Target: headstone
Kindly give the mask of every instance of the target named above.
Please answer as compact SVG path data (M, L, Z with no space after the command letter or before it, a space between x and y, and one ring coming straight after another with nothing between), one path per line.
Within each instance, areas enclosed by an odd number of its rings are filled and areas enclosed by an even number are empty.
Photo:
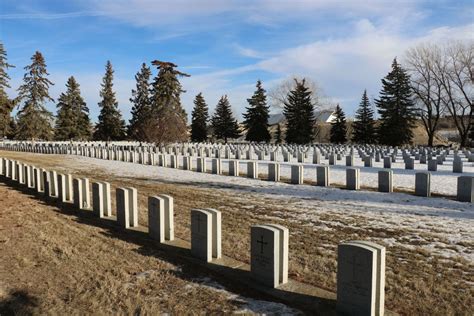
M212 174L216 174L220 175L222 172L222 166L221 159L217 158L213 158L215 159L212 159Z
M76 208L80 209L84 209L83 200L82 179L78 179L74 178L73 181L73 203Z
M107 217L112 215L111 210L111 201L110 188L110 184L106 182L92 182L93 209L94 213L100 218Z
M220 259L222 256L222 217L221 212L215 209L210 208L206 208L205 211L210 212L212 216L212 220L211 224L212 228L212 258L216 259Z
M63 174L58 174L57 181L58 179L58 200L63 203L68 202L66 195L66 176Z
M89 179L87 178L83 178L82 181L82 196L83 200L82 205L84 209L90 208L91 206L91 201L90 186Z
M457 200L463 202L468 202L473 203L474 201L474 177L472 176L459 176L457 182Z
M460 157L455 157L453 161L453 173L463 173L463 163Z
M268 166L268 181L280 182L280 164L278 163L269 163Z
M183 170L192 170L191 157L189 156L183 156Z
M148 200L148 217L149 233L151 237L161 243L174 240L174 222L173 199L171 196L165 195L157 195L159 196L149 197Z
M338 252L337 285L337 312L344 315L384 315L385 258L385 248L374 243L354 241L338 245Z
M208 211L199 209L191 209L191 254L196 257L205 261L208 262L212 261L212 213Z
M229 175L232 176L239 176L239 160L229 160Z
M291 183L294 184L303 184L303 179L304 181L303 174L303 165L292 165L291 168Z
M287 258L282 258L280 253L282 249L282 244L281 240L283 237L282 230L270 225L255 225L251 227L251 272L252 278L258 282L270 287L274 288L281 284L282 284L284 272L283 262L287 260ZM286 257L284 253L282 257Z
M257 179L258 177L258 165L256 161L251 161L247 162L247 177L250 178Z
M121 228L128 228L130 227L129 204L129 194L127 189L125 188L117 188L116 191L116 207L117 221Z
M359 190L360 188L360 169L358 168L347 168L346 171L346 188L349 190Z
M319 153L318 152L314 152L313 155L313 164L320 164L321 157Z
M431 174L428 172L417 172L415 175L415 195L420 196L426 197L430 197L431 195L430 186L431 178Z
M279 285L284 284L288 282L288 274L289 240L289 229L281 225L275 224L265 224L264 226L272 227L277 229L280 233L279 242L280 240L280 246L279 255L280 253L279 262Z
M329 166L317 166L316 169L316 185L319 186L325 186L325 187L329 186L330 180L330 171Z
M206 158L204 157L198 157L197 160L197 172L200 172L205 173L207 171L206 162Z
M405 161L405 169L409 170L413 170L414 168L414 159L412 158L407 158Z
M382 171L378 171L378 191L381 192L389 192L389 193L393 192L393 180L392 182L393 175L393 171L391 170L380 170Z
M353 155L350 155L346 156L346 166L354 166L354 157Z
M428 171L437 171L437 160L429 160L428 163Z
M369 156L367 156L364 160L364 167L373 167L373 161L374 161L373 157Z

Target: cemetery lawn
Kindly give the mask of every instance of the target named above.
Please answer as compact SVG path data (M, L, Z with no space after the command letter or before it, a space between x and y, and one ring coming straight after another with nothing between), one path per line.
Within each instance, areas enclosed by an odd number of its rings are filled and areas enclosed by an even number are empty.
M77 314L120 314L133 315L137 314L154 315L164 313L181 314L249 312L272 313L279 311L299 313L283 304L240 296L227 290L224 286L214 281L207 271L173 260L161 260L162 255L149 241L134 243L134 236L128 236L119 230L112 230L100 226L95 218L87 216L78 218L73 209L60 209L0 183L0 287L0 315L20 315L43 314L54 315Z
M190 241L190 208L216 208L222 212L222 254L249 263L250 225L269 222L281 224L290 228L289 268L290 278L332 291L336 291L337 246L340 242L357 239L369 240L387 246L386 297L386 308L404 315L469 315L474 308L474 208L471 204L438 198L425 199L405 194L383 194L375 192L354 192L310 186L299 186L240 178L211 175L157 167L79 157L2 152L2 156L76 176L111 182L113 197L117 186L131 186L138 189L140 225L147 226L146 197L157 194L170 194L175 200L175 232L177 237ZM236 304L206 288L195 293L184 291L194 274L199 278L207 273L202 271L181 271L169 256L156 251L156 256L141 257L138 245L119 238L113 238L99 228L78 219L74 212L64 215L32 199L7 190L9 197L0 194L2 205L13 199L14 206L21 206L22 210L1 212L0 251L14 257L8 265L1 261L1 266L14 270L1 278L46 297L52 309L58 302L66 310L81 302L85 312L93 312L103 303L105 312L127 311L132 313L139 306L146 308L154 306L160 310L179 312L190 306L194 309L212 312L237 309ZM155 287L165 289L166 296L156 296ZM16 238L7 237L6 231L19 232ZM37 273L31 276L26 273L28 267ZM48 290L55 283L58 293ZM10 283L2 281L0 291Z

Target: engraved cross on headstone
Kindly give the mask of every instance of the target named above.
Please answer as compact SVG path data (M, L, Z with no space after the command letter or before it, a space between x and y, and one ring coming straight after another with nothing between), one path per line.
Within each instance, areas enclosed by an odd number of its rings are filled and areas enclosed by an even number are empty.
M261 254L263 254L263 249L264 245L267 245L268 243L269 242L264 242L263 240L263 236L262 234L260 240L257 240L257 243L260 244L261 250Z

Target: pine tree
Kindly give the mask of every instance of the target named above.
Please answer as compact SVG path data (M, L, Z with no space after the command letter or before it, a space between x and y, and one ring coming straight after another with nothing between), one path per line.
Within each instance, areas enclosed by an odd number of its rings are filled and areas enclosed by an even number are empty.
M14 105L14 101L9 98L6 92L6 88L10 88L9 83L10 78L7 72L8 68L12 68L16 66L7 63L7 54L4 48L3 43L0 42L0 137L3 138L10 134L10 127L12 122L11 113L13 109Z
M271 140L271 136L268 130L269 106L267 106L266 99L265 91L263 88L260 80L258 80L256 86L256 90L251 98L246 100L250 106L246 108L247 112L243 115L245 119L243 123L247 129L246 140L250 141L261 142L267 142Z
M398 64L396 59L393 60L391 72L382 80L382 89L380 93L380 97L376 102L380 116L380 125L378 129L379 142L386 145L397 146L411 142L413 137L412 130L416 116L414 103L410 86L410 80L409 76L403 68Z
M372 144L376 142L375 124L374 117L374 113L371 107L369 99L367 95L367 91L365 89L358 109L356 113L355 120L353 126L352 141L356 143L367 144Z
M125 137L125 123L118 108L118 103L115 97L115 93L113 90L113 70L111 62L107 60L106 68L106 72L103 78L102 89L100 93L102 100L98 104L101 109L98 122L94 135L95 140L109 141L116 140L123 140Z
M18 102L24 102L18 114L16 138L21 139L39 139L50 140L53 136L52 122L53 118L51 113L45 108L44 103L47 101L54 101L49 94L49 86L54 84L45 76L49 75L46 69L46 64L44 58L41 53L37 51L31 58L32 62L31 65L25 67L26 72L23 79L24 83L18 89L19 94L17 98Z
M280 124L277 124L277 129L275 137L276 138L275 143L277 144L281 144L283 140L282 137L282 133Z
M212 128L214 132L214 136L218 139L224 139L225 143L227 143L228 138L236 138L240 136L239 128L237 120L233 116L230 104L228 100L227 95L223 95L219 101L216 107L215 112L211 120Z
M310 143L313 138L314 125L315 121L314 112L314 106L311 100L311 92L305 84L305 79L299 81L295 79L295 88L288 95L284 108L284 112L287 122L286 142L289 143L303 144Z
M209 118L208 107L201 92L195 98L194 102L194 106L192 114L191 133L191 140L194 142L203 142L207 140L207 132L208 128L207 125Z
M82 98L79 85L73 76L71 76L66 83L66 92L61 94L58 100L57 108L58 108L55 130L55 140L89 140L91 135L91 126L89 116L89 111L84 100Z
M156 60L151 63L158 67L158 74L153 83L151 95L151 114L147 124L147 140L153 142L164 143L184 141L188 139L187 115L181 104L180 96L184 91L177 77L189 77L189 75L175 69L179 66L173 63Z
M331 123L330 137L330 141L333 143L342 144L340 143L345 143L347 140L346 133L347 135L347 128L345 115L342 109L339 105L339 103L336 107L335 114L335 121Z
M145 124L150 114L151 109L150 92L150 85L149 81L151 76L151 69L143 63L139 72L135 75L136 85L136 89L132 90L132 98L130 98L130 102L132 102L133 106L131 111L132 117L129 122L128 131L129 138L140 141L146 141L146 131Z

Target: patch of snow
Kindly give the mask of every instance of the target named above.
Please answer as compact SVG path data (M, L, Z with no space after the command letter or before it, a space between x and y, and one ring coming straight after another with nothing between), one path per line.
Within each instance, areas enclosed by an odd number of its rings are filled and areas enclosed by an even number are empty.
M261 315L303 315L303 313L297 309L291 308L284 304L267 301L252 299L253 298L244 297L226 290L226 288L217 282L207 277L201 278L193 279L194 284L186 285L189 287L195 286L209 289L213 291L218 292L226 296L228 300L236 302L240 305L240 309L232 313L236 314L249 314L249 313Z

